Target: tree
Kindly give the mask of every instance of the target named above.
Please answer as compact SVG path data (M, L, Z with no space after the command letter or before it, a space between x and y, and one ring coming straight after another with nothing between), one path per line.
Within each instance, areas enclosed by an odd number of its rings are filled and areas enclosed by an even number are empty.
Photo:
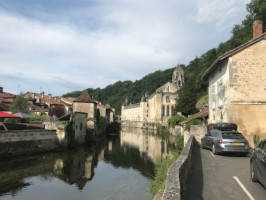
M192 76L192 78L189 79L181 89L179 92L178 98L176 102L175 112L182 112L182 114L186 115L193 114L197 111L195 106L197 101L197 95L195 87L195 81Z
M13 101L11 105L11 108L10 109L12 113L22 112L25 113L29 113L28 103L26 99L25 99L23 94L21 92L19 96L18 94L15 99Z
M56 116L58 118L62 117L63 115L64 117L64 107L62 106L54 106L56 107L52 107L49 111L48 115L51 116Z

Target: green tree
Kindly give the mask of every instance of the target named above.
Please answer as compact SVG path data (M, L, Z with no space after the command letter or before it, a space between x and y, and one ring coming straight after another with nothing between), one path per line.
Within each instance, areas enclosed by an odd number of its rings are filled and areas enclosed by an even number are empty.
M16 96L16 97L13 101L11 105L11 108L10 109L12 113L22 112L25 113L29 113L28 103L26 99L25 99L23 94L21 92L20 94Z
M191 79L189 79L181 89L178 96L177 103L175 109L176 112L182 112L182 114L186 115L195 113L197 111L196 109L197 95L195 87L195 82L192 77Z

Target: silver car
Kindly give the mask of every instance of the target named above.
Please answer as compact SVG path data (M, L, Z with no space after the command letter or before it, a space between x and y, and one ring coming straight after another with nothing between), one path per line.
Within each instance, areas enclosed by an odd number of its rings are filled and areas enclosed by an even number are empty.
M240 153L244 156L246 156L249 152L249 144L248 142L240 132L234 131L225 131L219 130L213 129L215 130L212 130L204 136L201 140L201 142L202 148L206 148L211 149L213 154L226 153Z

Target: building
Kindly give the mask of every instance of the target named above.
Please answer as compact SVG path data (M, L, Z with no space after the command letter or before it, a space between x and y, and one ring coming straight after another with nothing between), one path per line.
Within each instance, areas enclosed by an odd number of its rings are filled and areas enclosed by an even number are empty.
M0 87L0 106L4 108L5 109L9 110L11 106L11 104L16 97L16 95L9 93L3 91L3 87Z
M177 91L183 86L184 82L184 72L181 66L179 64L175 69L172 76L172 81L165 84L156 90L156 92L149 96L146 91L145 97L144 95L140 102L135 104L130 104L127 99L122 107L121 112L121 119L122 123L129 122L136 122L141 124L146 123L167 123L167 121L173 114L173 108L176 103L176 99L178 96Z
M97 102L91 99L91 98L87 90L84 90L80 96L75 100L74 99L73 106L73 111L74 113L77 112L87 113L88 115L87 116L88 124L87 122L88 127L94 127L94 123L96 122L97 112Z
M68 114L71 113L72 109L72 105L59 100L55 97L52 97L51 94L45 95L43 91L41 94L29 92L27 92L24 96L25 100L26 98L29 104L29 109L32 113L33 112L38 115L41 112L45 112L47 115L49 111L49 109L56 107L62 107L64 110L64 114Z
M106 121L108 124L114 122L115 114L115 109L110 107L110 105L106 104L105 106L100 102L98 102L97 106L97 110L99 110L100 117L101 116L102 116L106 118Z
M202 78L209 81L209 123L226 122L232 122L238 125L239 129L252 145L254 135L260 136L260 139L266 138L266 125L265 121L266 105L266 83L265 79L266 75L266 33L263 33L263 26L262 21L255 21L253 24L253 39L238 47L226 53L217 59L204 74Z

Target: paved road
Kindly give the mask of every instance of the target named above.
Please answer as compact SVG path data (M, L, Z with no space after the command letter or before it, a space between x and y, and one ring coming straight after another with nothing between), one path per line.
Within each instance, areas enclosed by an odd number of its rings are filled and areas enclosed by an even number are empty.
M266 190L263 186L258 183L252 182L250 178L249 167L249 157L240 157L233 155L214 155L208 150L195 147L194 162L193 169L192 169L190 181L187 187L185 200L232 200L266 200ZM243 187L239 186L242 184Z

